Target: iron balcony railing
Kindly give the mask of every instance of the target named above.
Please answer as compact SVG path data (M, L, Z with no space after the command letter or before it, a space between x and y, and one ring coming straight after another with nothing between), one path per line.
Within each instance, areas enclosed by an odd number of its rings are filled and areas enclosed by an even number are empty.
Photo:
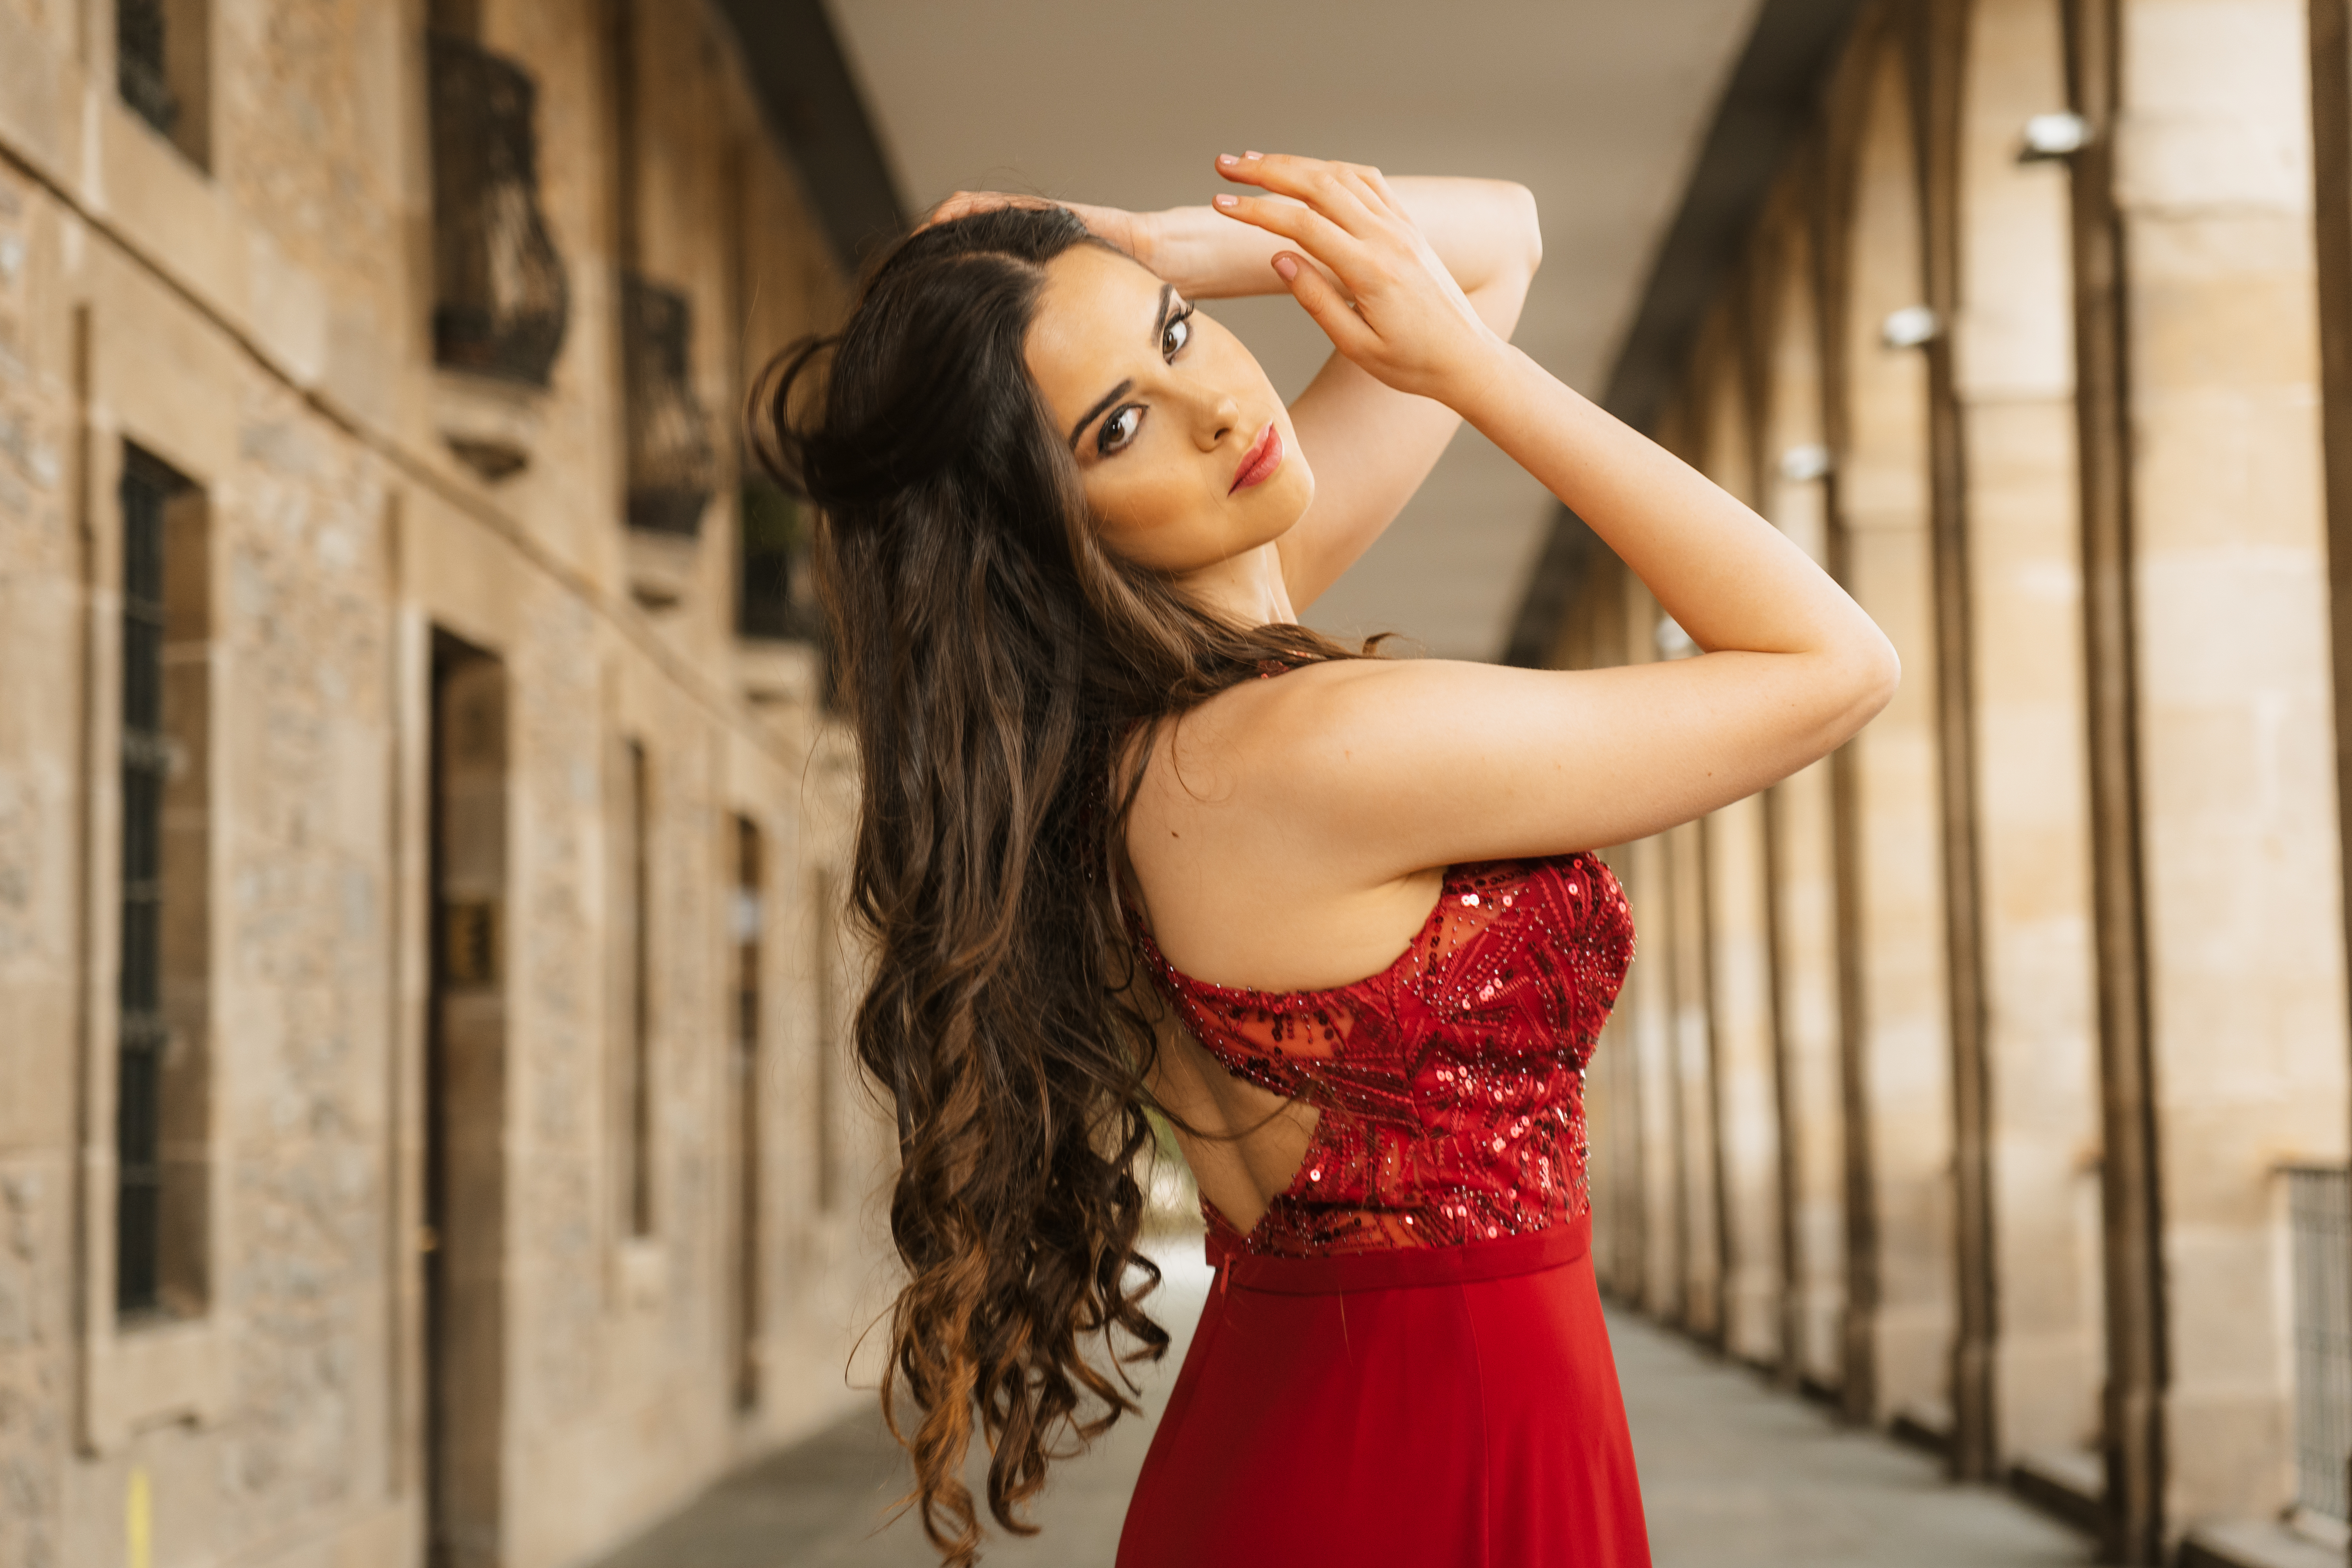
M683 293L628 271L621 278L628 458L627 521L631 527L651 532L692 538L698 533L702 515L718 485L720 468L709 421L693 389L691 371L692 305Z
M523 68L467 40L437 34L429 39L436 300L433 325L436 362L445 367L544 387L565 335L570 306L569 279L540 208L535 129L536 84Z
M2303 1166L2287 1169L2294 1296L2294 1405L2297 1502L2301 1508L2339 1521L2352 1517L2347 1498L2347 1465L2352 1465L2352 1173L2342 1167Z

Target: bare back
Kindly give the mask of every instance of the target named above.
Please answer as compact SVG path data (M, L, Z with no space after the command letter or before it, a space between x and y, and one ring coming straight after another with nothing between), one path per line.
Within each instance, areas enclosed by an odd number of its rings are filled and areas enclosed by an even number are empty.
M1238 685L1159 729L1127 829L1129 863L1153 938L1171 963L1198 979L1270 991L1331 989L1382 970L1426 923L1445 868L1433 866L1368 889L1349 883L1347 868L1318 860L1310 837L1251 805L1250 773L1284 763L1264 736L1276 680ZM1165 1011L1152 1093L1180 1121L1179 1142L1204 1197L1240 1232L1253 1229L1274 1196L1291 1185L1319 1114L1231 1073Z

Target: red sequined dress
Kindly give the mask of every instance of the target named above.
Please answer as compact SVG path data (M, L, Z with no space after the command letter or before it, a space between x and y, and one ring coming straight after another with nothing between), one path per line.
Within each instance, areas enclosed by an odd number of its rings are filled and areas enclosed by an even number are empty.
M1591 1265L1581 1076L1632 955L1631 915L1614 878L1592 856L1453 868L1427 921L1402 955L1380 974L1335 990L1274 994L1202 983L1176 971L1139 927L1144 959L1195 1037L1232 1073L1319 1111L1297 1175L1245 1237L1204 1203L1216 1281L1140 1475L1117 1556L1118 1568L1412 1564L1417 1568L1633 1568L1650 1562L1633 1459Z

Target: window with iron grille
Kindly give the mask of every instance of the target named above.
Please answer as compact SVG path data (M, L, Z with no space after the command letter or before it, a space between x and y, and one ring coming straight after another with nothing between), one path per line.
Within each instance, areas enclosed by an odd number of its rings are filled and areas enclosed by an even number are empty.
M536 83L521 67L464 38L436 34L429 39L436 300L433 325L436 362L444 367L545 387L565 335L570 304L567 273L540 207L535 129Z
M119 0L116 8L117 88L124 102L159 132L169 137L180 110L169 85L166 68L166 19L163 0Z
M2341 1167L2299 1167L2287 1170L2294 1282L2294 1408L2298 1507L2339 1521L2352 1516L2347 1491L2347 1465L2352 1465L2352 1173Z
M207 109L209 0L115 0L116 78L118 92L124 104L201 168L208 159Z
M629 483L626 517L631 527L652 532L691 538L698 533L702 515L719 483L719 459L708 417L694 391L691 371L692 309L685 294L629 271L621 277Z
M202 498L189 481L141 450L125 451L120 494L122 527L120 947L118 983L116 1306L122 1316L200 1311L204 1294L205 1092L203 1029L205 954L203 913L206 832L203 768L205 579Z
M135 457L126 464L121 488L124 570L122 623L122 801L118 1128L117 1307L126 1314L160 1307L158 1268L161 1188L160 1112L161 1064L168 1033L162 1011L161 938L163 802L169 769L169 743L162 726L164 509L170 498L167 475Z

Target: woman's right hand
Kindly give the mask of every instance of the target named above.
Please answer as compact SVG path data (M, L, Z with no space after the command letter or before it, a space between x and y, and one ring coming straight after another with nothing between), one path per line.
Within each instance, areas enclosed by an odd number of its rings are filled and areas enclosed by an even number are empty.
M1217 212L1288 240L1298 248L1276 253L1272 265L1288 289L1343 354L1390 387L1454 405L1496 374L1507 346L1485 322L1377 168L1280 154L1219 157L1220 174L1291 201L1221 194L1213 202Z

